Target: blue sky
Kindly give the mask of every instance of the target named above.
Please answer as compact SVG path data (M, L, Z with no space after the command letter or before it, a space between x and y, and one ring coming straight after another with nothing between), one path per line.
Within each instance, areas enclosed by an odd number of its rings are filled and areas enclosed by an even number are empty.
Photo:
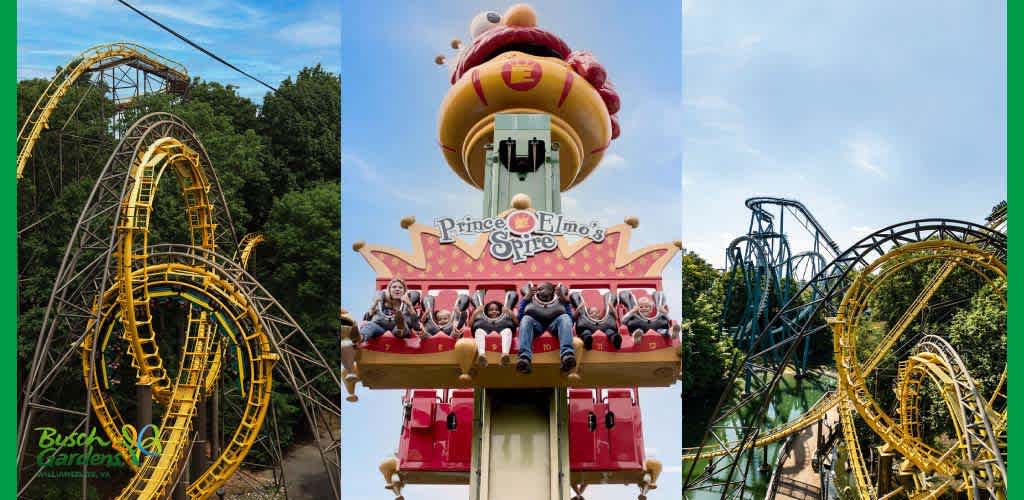
M338 2L330 0L294 1L269 0L257 1L206 0L199 2L184 2L168 0L139 0L130 2L136 7L246 71L274 86L289 75L294 76L303 67L321 63L331 72L338 73L340 69L340 18ZM260 103L268 89L209 58L113 0L37 0L18 2L18 78L52 77L55 67L64 65L78 53L96 44L132 40L185 65L191 75L238 86L239 93Z
M1005 6L1003 2L943 1L905 1L818 2L794 1L759 2L688 0L684 4L684 245L721 267L729 240L745 231L749 214L742 201L752 195L795 197L803 201L844 248L870 232L895 222L924 217L951 217L981 222L992 205L1006 197L1006 137Z
M483 194L463 183L447 167L436 143L436 122L439 103L449 87L447 69L433 65L435 54L453 55L448 43L455 37L468 41L469 20L484 9L502 12L513 2L452 1L441 4L343 1L342 5L343 47L342 172L343 305L360 316L372 297L374 274L362 258L350 249L353 242L361 240L409 249L409 240L398 221L409 214L426 224L441 215L480 214ZM564 213L583 219L598 219L605 225L617 224L630 214L640 217L640 227L634 234L634 246L679 239L682 131L681 5L673 2L537 1L538 25L560 35L574 49L590 49L605 66L622 99L622 136L613 143L601 167L578 187L563 195ZM385 498L377 463L396 449L401 416L399 391L369 391L360 387L361 401L354 405L346 403L343 410L343 498L361 500ZM677 457L681 439L679 388L642 391L646 447L666 464L660 488L649 495L652 500L677 498L681 479ZM407 497L422 500L460 498L468 494L465 487L409 487ZM636 488L607 486L588 489L588 500L635 498ZM679 258L668 264L665 283L672 303L679 303Z

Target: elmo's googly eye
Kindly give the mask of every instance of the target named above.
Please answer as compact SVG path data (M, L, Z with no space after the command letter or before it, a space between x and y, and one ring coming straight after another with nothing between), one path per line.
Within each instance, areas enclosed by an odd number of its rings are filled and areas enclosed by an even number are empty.
M499 24L501 20L501 16L497 12L491 11L486 11L478 14L473 18L470 24L470 33L473 38L476 38Z

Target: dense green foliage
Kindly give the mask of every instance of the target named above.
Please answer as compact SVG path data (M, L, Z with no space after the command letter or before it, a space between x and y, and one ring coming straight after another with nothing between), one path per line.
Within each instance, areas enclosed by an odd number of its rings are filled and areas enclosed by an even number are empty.
M714 408L724 387L723 375L734 354L731 338L720 334L719 327L724 296L722 273L715 269L698 255L685 250L682 257L682 292L681 326L683 361L682 390L683 422L683 446L692 446L699 443L710 411Z
M261 106L238 94L234 86L194 79L185 100L159 95L142 97L113 122L115 107L100 84L84 81L76 84L61 102L34 151L23 180L19 182L19 320L18 339L19 379L23 379L35 348L47 302L69 238L86 199L117 140L117 131L151 111L169 111L181 117L193 128L206 149L217 174L239 238L248 232L262 232L267 239L250 261L250 272L276 297L315 342L327 360L337 359L336 311L340 301L339 202L340 129L339 122L340 78L316 65L281 83L279 94L267 94ZM187 242L187 228L174 176L165 176L160 187L149 243ZM273 402L281 438L285 445L308 434L294 395L280 380L274 387ZM155 318L166 330L159 343L167 366L176 366L181 320L171 311L157 312ZM53 405L81 406L83 384L77 363L71 363L53 386L68 388ZM19 127L48 82L37 78L18 83L18 116ZM130 366L108 367L123 383L110 389L127 414L132 416L133 374ZM318 389L329 397L338 397L339 387L324 382ZM247 460L261 461L267 458L256 446ZM231 411L224 411L226 429L233 429ZM235 248L219 249L229 257Z
M683 287L681 315L682 319L683 371L682 390L684 399L710 393L716 393L731 352L731 340L719 333L719 324L723 300L722 275L695 253L686 251L682 258L682 279Z

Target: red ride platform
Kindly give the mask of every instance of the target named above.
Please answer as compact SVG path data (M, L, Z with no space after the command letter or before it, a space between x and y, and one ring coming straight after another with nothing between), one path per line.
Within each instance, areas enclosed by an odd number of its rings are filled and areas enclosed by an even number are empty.
M436 309L453 309L458 296L484 291L485 301L502 299L507 291L518 291L523 284L547 281L564 285L574 292L580 292L587 304L600 304L602 294L628 291L638 299L661 290L663 269L681 248L681 242L652 245L632 251L629 247L630 235L639 223L634 217L606 229L602 241L583 239L573 242L556 235L557 249L537 254L520 263L499 259L490 253L489 233L481 233L475 241L455 240L442 244L440 230L417 223L410 217L401 221L412 242L412 252L358 242L353 245L377 273L376 289L383 289L391 279L402 278L410 291L435 298ZM467 345L473 340L468 327L461 328L464 347L460 349L458 340L443 334L424 339L414 338L399 339L388 333L358 347L355 372L365 387L386 389L428 387L444 388L481 387L489 388L667 386L674 384L681 374L681 344L677 334L667 337L648 330L637 344L621 324L622 348L615 351L604 334L596 334L592 351L577 347L578 368L569 374L561 374L557 340L547 332L534 340L533 374L518 375L511 366L500 366L500 342L496 333L489 336L486 344L487 368L478 368L474 362L475 350ZM518 334L513 336L512 361L518 351ZM618 304L620 318L626 306Z
M612 388L608 389L569 389L569 446L570 468L573 484L634 484L642 481L645 467L644 441L637 388ZM398 473L404 484L468 484L471 462L473 403L473 391L469 389L445 390L416 389L407 391L403 401L405 411L398 453Z

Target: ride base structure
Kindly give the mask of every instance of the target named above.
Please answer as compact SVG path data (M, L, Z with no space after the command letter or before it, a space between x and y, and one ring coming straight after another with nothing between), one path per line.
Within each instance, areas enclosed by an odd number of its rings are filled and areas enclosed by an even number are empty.
M643 494L655 486L661 463L645 457L637 386L666 387L675 383L681 374L680 339L650 330L636 339L621 325L622 344L617 350L604 332L595 334L591 350L584 350L582 339L573 338L577 366L566 374L560 371L559 341L548 331L533 341L533 373L518 375L510 364L502 364L500 335L490 332L485 345L486 366L481 368L471 330L463 319L453 335L400 338L389 332L362 345L345 377L350 401L355 400L355 377L368 389L406 389L404 421L398 456L381 464L388 486L399 499L405 484L469 484L471 499L539 498L556 499L580 498L588 484L638 484ZM398 277L425 302L428 315L437 308L457 310L469 295L480 297L479 304L495 300L516 303L516 291L525 283L558 282L573 290L581 305L608 303L622 314L636 297L661 297L662 270L681 248L679 242L654 245L630 252L628 239L640 221L630 216L624 223L604 229L600 243L586 237L571 243L563 236L532 236L535 229L568 222L561 214L532 208L532 198L520 193L512 196L511 207L487 219L501 221L528 237L550 238L553 248L515 262L503 259L500 231L484 232L471 241L456 238L446 244L450 223L430 228L407 216L400 225L411 234L412 253L360 242L353 245L377 273L376 289L385 289L390 281ZM558 199L549 170L542 167L522 175L512 171L494 172L494 177L512 178L522 189L550 193L549 201ZM499 123L532 127L546 120L519 115L500 118ZM485 199L503 199L508 183L487 183ZM510 350L514 359L520 350L517 335ZM514 151L530 150L518 144ZM516 238L525 247L527 238Z

